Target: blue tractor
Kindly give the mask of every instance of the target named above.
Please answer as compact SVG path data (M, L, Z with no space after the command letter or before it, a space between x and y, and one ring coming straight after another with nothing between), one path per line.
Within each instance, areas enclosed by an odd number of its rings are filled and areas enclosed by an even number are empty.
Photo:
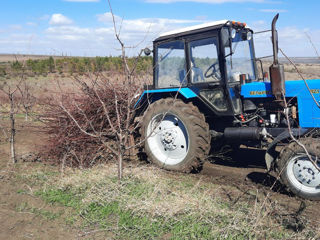
M258 60L255 56L253 37L253 31L243 23L225 20L182 29L163 34L153 42L153 86L147 86L135 106L140 120L144 151L151 162L165 169L185 172L189 172L199 169L210 152L225 144L232 146L246 145L266 150L265 160L268 170L274 169L280 174L282 182L296 195L310 200L320 200L320 143L319 139L320 115L319 103L320 97L320 80L284 81L284 66L278 62L278 38L275 26L279 15L276 15L272 22L273 63L269 69L270 80L266 79L267 72L262 77L258 76ZM150 54L151 50L145 48L145 54Z

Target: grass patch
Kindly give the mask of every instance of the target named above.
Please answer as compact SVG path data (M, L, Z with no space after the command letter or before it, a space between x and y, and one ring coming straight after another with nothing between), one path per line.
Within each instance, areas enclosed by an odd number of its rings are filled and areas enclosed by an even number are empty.
M72 208L72 213L65 218L67 224L81 227L84 231L93 229L105 231L107 237L111 234L117 239L259 239L263 238L272 239L291 239L297 236L303 236L304 230L298 233L287 229L284 224L279 223L269 215L266 208L260 214L268 217L261 219L257 217L258 213L248 201L238 201L235 205L220 196L219 187L211 183L207 183L190 175L183 175L170 177L170 173L163 172L151 169L136 169L137 172L126 173L122 181L118 182L112 168L108 167L104 168L98 167L88 170L81 170L73 171L62 178L54 178L53 182L49 181L44 189L35 193L48 203Z
M24 189L18 189L17 192L19 194L26 194L28 191Z
M27 202L24 202L17 206L16 207L16 211L19 212L35 214L37 216L39 216L44 218L47 220L54 220L58 218L62 215L62 212L60 212L56 213L51 211L38 208L30 206L29 205Z
M58 189L48 189L50 190L43 191L39 191L35 192L35 195L40 197L48 203L52 203L50 204L57 203L63 205L63 206L72 207L76 209L79 209L82 197L80 193L80 195L69 191Z

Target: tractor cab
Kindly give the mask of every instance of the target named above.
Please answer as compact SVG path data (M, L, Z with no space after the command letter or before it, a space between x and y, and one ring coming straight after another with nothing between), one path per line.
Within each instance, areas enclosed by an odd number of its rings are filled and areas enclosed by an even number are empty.
M224 20L216 22L208 23L165 33L154 41L154 89L182 88L187 87L199 96L217 116L230 116L242 113L242 105L240 97L240 80L244 82L252 82L257 80L254 48L252 36L252 31L243 23Z

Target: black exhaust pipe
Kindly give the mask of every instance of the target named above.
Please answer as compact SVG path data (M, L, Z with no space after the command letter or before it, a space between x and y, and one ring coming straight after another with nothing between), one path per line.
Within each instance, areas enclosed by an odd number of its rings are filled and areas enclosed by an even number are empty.
M278 55L278 36L276 28L276 23L278 19L279 15L279 13L273 18L272 25L272 36L273 52L273 56L274 60L272 65L271 65L269 69L270 73L270 78L272 90L273 95L275 96L276 100L282 100L282 94L285 94L285 85L284 66L281 64L279 64Z

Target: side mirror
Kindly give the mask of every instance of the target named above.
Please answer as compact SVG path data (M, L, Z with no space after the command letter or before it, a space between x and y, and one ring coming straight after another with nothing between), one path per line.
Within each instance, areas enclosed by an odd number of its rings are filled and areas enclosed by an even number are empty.
M143 51L146 56L149 56L150 55L152 51L148 48L145 48Z

